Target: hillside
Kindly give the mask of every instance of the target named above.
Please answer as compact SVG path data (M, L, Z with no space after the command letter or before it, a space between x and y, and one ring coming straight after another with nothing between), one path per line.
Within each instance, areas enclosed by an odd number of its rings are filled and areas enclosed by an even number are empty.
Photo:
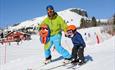
M80 26L80 22L81 18L84 18L84 16L83 16L78 13L72 11L72 10L76 10L76 8L69 8L71 9L67 9L62 11L57 12L65 21L68 25L71 24L73 24L77 26L78 28ZM27 20L22 22L16 26L10 27L9 26L8 30L17 30L22 28L31 27L35 27L43 21L43 19L47 16L45 15L46 16L37 17L30 20ZM80 10L80 9L79 8L79 10ZM82 9L81 8L81 10L82 10Z

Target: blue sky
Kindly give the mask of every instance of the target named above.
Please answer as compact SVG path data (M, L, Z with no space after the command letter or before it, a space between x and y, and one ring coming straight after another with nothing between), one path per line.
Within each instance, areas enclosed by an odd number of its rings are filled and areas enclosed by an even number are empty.
M115 0L0 0L0 27L6 27L10 25L12 25L16 23L19 23L26 20L41 16L46 15L46 6L48 5L52 5L54 6L56 11L60 11L65 9L72 8L72 7L75 8L80 8L85 9L88 13L89 16L95 16L97 18L110 18L115 12Z

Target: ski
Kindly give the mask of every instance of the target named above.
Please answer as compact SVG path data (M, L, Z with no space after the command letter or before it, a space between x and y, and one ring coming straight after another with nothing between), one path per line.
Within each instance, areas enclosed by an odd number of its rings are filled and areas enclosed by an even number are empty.
M80 63L73 64L70 66L66 68L68 69L77 69L81 67L82 66L88 62L86 62L81 65L78 64Z
M48 68L49 69L42 68L39 70L51 70L64 66L66 66L71 63L64 63L59 65L58 65L54 67ZM45 66L45 65L44 64L44 66Z
M72 67L72 70L75 66L79 65L77 63L76 64L72 64L68 67L67 68L67 69L71 69Z

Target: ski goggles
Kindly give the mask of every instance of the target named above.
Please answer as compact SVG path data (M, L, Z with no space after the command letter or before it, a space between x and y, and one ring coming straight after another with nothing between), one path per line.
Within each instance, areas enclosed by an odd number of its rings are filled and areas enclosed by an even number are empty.
M47 11L48 13L52 13L54 10L49 8Z
M48 30L48 28L44 27L40 27L40 30Z

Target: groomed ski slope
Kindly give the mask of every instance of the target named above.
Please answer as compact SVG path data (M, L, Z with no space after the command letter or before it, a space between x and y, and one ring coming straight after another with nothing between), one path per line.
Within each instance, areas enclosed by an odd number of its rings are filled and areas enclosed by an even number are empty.
M39 36L37 35L32 35L32 40L28 41L23 41L20 45L16 45L16 43L11 43L10 47L8 44L4 45L1 45L0 43L0 70L48 70L46 69L55 70L74 70L72 69L67 69L67 66L63 66L59 67L59 65L61 65L63 61L63 58L58 54L56 50L51 49L52 53L52 56L53 62L45 66L43 66L44 58L43 46L40 42L39 40ZM115 37L114 35L113 37L104 32L104 33L100 31L104 30L100 27L91 28L78 30L82 35L87 45L85 49L85 56L87 59L89 61L78 69L75 70L115 70ZM72 44L70 39L67 38L63 36L62 39L62 45L71 53ZM95 35L96 35L97 34L99 36L100 42L101 43L97 44ZM86 35L83 33L90 33L90 37ZM6 53L5 51L6 49ZM96 34L95 33L96 31Z

